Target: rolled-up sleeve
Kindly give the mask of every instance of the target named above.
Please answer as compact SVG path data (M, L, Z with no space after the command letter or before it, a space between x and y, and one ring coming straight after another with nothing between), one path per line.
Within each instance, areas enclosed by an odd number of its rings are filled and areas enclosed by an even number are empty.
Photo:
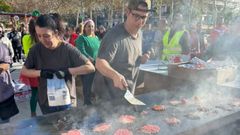
M104 59L109 62L111 62L115 56L118 49L118 45L112 41L108 40L105 38L105 40L102 40L100 47L99 53L98 54L98 58L103 59Z

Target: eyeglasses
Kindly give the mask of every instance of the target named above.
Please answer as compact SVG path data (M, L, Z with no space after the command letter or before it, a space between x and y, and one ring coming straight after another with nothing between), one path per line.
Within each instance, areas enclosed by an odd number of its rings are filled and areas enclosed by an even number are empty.
M148 16L142 16L138 14L131 12L131 13L135 18L137 21L141 19L143 20L147 19Z

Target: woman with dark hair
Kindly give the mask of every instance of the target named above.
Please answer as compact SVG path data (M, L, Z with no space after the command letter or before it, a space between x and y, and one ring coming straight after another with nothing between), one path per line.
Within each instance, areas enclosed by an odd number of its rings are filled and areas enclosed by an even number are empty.
M31 116L34 117L36 116L37 97L38 88L37 90L38 84L38 78L30 78L25 76L21 74L20 75L20 81L25 84L31 87L31 93L32 91L30 102ZM29 34L25 34L22 39L22 43L25 57L27 58L30 49L36 42L37 44L38 40L36 36L35 25L35 20L33 19L31 19L29 23Z
M64 31L61 18L58 14L42 15L37 18L35 28L36 32L39 42L30 49L28 56L24 65L21 71L23 75L30 77L39 77L38 95L38 99L39 105L43 114L51 113L55 112L69 109L72 105L76 105L76 95L75 80L75 76L79 74L87 74L95 71L93 64L75 48L63 41L62 36ZM57 105L51 105L52 101L55 100L55 95L52 96L48 94L50 89L47 84L53 80L51 79L57 80L55 78L64 80L71 97L71 104ZM66 93L66 87L65 90Z
M106 33L106 28L102 25L100 25L98 31L97 30L96 34L101 41Z
M84 22L83 33L83 35L81 35L75 40L76 46L80 51L83 54L88 58L90 59L92 63L96 63L95 62L97 56L98 50L100 46L100 41L94 32L95 32L95 25L93 21L94 20L89 19ZM82 75L81 77L83 86L84 104L86 105L90 105L91 103L91 88L93 80L95 73L91 73L91 74Z

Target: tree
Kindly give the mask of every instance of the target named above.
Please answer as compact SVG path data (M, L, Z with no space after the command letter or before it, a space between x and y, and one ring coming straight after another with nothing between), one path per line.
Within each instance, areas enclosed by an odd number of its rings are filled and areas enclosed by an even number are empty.
M0 0L0 12L5 11L3 12L8 12L12 11L12 9L9 3L8 3L4 0Z

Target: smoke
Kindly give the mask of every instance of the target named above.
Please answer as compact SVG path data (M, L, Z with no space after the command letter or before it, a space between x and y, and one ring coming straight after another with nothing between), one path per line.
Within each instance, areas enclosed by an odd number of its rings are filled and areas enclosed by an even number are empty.
M186 133L191 132L195 128L204 130L204 133L209 134L207 133L211 131L229 124L223 117L231 117L230 115L234 114L239 111L239 107L233 106L233 102L240 101L240 97L239 92L237 88L231 88L238 86L235 84L239 85L238 76L238 72L230 72L236 70L235 64L233 60L229 58L227 58L222 61L214 61L206 64L212 65L205 69L195 69L195 72L186 72L182 71L181 76L176 77L170 77L164 74L164 70L157 68L158 64L151 63L148 65L142 66L142 68L147 68L144 74L148 76L149 82L144 85L155 87L159 86L159 88L154 90L159 90L151 93L147 93L148 88L142 96L143 98L142 100L150 107L155 104L162 104L166 106L166 111L156 114L152 113L151 109L146 109L152 117L157 119L149 119L147 122L157 124L163 129L161 133L164 134L172 134L181 132ZM176 132L171 131L170 129L162 120L168 117L172 117L173 116L178 118L181 120L181 124L177 125L174 129ZM168 103L172 100L181 101L179 105L174 106ZM199 117L199 119L194 119L188 118L189 114L193 114ZM161 89L162 83L167 83L169 87L165 89ZM214 122L213 126L209 126L206 124L212 123L210 122ZM231 73L233 76L233 78L227 76ZM164 81L167 77L169 81ZM181 103L184 99L185 104ZM236 120L232 120L233 124ZM203 131L197 130L201 133ZM190 73L193 76L189 76ZM152 91L155 89L150 89ZM193 131L194 135L196 133ZM232 85L231 87L228 85Z
M138 129L145 124L155 124L160 125L161 129L160 134L175 134L187 131L215 120L220 119L231 114L239 111L239 107L234 107L230 104L236 99L240 99L240 95L236 96L239 92L234 89L217 85L216 78L217 76L206 74L197 80L187 81L180 80L180 82L185 82L185 84L175 83L170 82L169 89L165 90L161 90L151 93L147 93L138 96L148 105L143 107L137 107L138 112L132 105L131 107L119 104L113 104L109 101L99 105L90 107L79 107L77 113L70 113L67 121L71 129L81 129L86 134L93 134L92 129L98 124L105 122L111 124L110 131L102 134L113 133L118 128L127 128L136 132L136 134L141 134ZM238 34L240 29L240 24L235 21L229 27L229 31L221 36L214 44L209 46L204 53L203 57L207 56L207 60L210 58L214 58L216 65L220 65L220 61L225 64L223 67L239 65L240 57L240 39ZM161 44L161 40L164 32L160 32L158 36L154 36L154 32L159 31L159 27L152 27L149 31L145 30L145 34L143 38L145 39L143 52L147 51L152 46ZM240 131L231 131L237 129L239 122L226 126L222 131L221 129L214 131L209 127L205 127L204 131L211 131L209 134L220 134L227 135L235 132L239 133ZM137 121L132 124L123 125L119 121L119 117L122 115L133 115L137 117ZM168 126L164 121L164 119L172 116L176 116L182 121L179 125L172 127ZM164 104L167 108L165 112L154 112L151 110L151 106L157 104ZM174 100L180 100L183 99L187 99L188 101L185 105L173 106L169 104L169 101ZM198 112L200 117L198 120L190 120L185 117L185 115L192 112ZM189 22L185 22L181 21L181 23L174 26L177 30L184 27L189 28ZM145 115L141 115L140 111L145 111L149 113ZM222 126L222 123L215 123L215 127ZM154 50L159 53L161 46ZM152 83L163 83L161 82L153 82L156 80L152 80ZM183 5L180 9L187 9ZM190 20L193 22L198 22L198 20ZM174 17L173 22L178 22ZM240 82L235 82L234 86ZM158 55L156 59L160 59ZM66 130L70 128L65 128ZM228 130L224 129L228 128Z

